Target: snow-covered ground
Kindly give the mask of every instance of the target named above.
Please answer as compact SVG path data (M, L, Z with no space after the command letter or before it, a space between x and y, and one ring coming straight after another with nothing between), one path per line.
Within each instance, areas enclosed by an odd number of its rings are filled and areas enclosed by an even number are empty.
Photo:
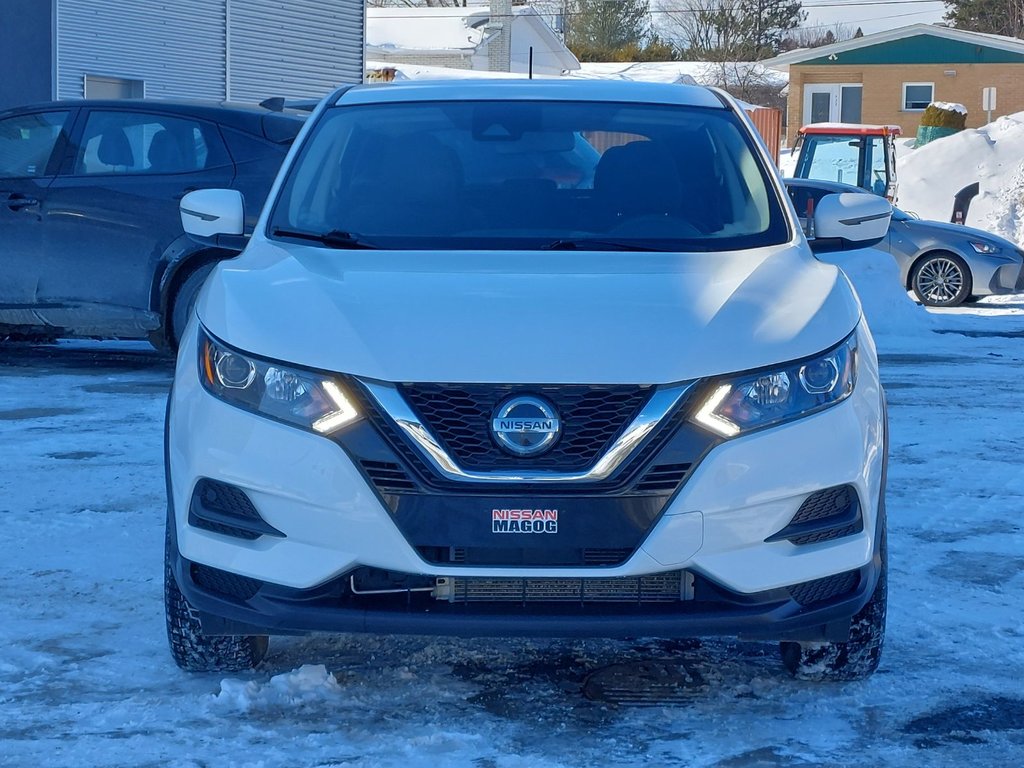
M1024 360L1024 297L985 302L958 313L929 313L882 295L874 316L891 416L889 503L891 590L888 639L881 667L875 677L861 683L816 685L790 680L778 662L775 645L726 642L465 640L412 637L328 636L274 639L266 663L250 675L190 675L176 669L166 649L161 591L164 506L161 429L171 364L140 344L90 343L0 348L0 716L0 766L470 766L484 768L599 766L839 767L1012 766L1024 764L1024 530L1024 421L1020 374ZM616 706L601 693L615 673L626 674L648 706ZM865 292L886 278L879 261L863 254L846 265Z

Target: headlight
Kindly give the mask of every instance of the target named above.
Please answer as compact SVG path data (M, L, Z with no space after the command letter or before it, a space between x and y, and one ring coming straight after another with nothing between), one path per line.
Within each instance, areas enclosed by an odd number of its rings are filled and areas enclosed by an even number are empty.
M970 244L974 251L980 254L994 254L1000 252L1000 247L991 243L979 241L971 241Z
M857 354L856 333L838 346L815 358L719 381L695 413L693 420L700 425L724 437L734 437L750 431L792 420L823 410L840 402L852 393L856 380Z
M252 358L217 342L200 329L199 348L199 376L206 390L216 397L235 406L284 422L322 434L329 434L357 420L361 416L352 401L336 381L322 375Z

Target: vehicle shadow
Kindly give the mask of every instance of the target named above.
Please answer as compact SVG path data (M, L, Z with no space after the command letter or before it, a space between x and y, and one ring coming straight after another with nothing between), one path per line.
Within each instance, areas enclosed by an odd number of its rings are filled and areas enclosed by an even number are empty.
M41 344L5 341L0 343L0 375L24 376L29 373L37 375L60 373L85 373L114 374L127 372L150 371L166 374L168 381L173 373L175 358L170 353L157 350L143 342L87 341Z

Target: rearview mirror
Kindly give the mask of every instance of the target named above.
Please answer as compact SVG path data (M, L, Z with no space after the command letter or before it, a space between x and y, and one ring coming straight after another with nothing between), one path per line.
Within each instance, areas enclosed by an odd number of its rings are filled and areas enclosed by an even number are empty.
M813 217L815 238L809 241L813 252L820 253L871 247L884 239L887 234L892 213L892 205L882 197L866 193L842 193L825 195L816 206Z
M183 197L180 204L180 216L184 231L193 239L204 244L240 251L245 248L244 227L244 201L240 191L228 189L204 189L191 192Z

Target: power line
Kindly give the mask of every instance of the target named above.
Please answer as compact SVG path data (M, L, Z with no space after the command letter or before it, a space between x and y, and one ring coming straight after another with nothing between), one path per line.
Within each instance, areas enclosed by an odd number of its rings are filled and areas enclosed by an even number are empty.
M946 5L945 0L852 0L848 2L840 2L836 0L830 0L829 2L813 3L801 3L802 9L837 8L845 8L879 6L930 5ZM468 6L466 7L451 7L452 13L408 14L389 14L380 19L413 19L464 18L470 15L482 15L489 12L488 6ZM654 15L701 13L701 10L687 7L673 8L663 8L651 9L647 13ZM582 16L589 15L585 12L570 11L566 10L553 14L538 14L543 15L556 15L564 17ZM738 6L731 6L722 10L733 10ZM373 7L388 10L395 7ZM882 18L896 18L896 16Z

